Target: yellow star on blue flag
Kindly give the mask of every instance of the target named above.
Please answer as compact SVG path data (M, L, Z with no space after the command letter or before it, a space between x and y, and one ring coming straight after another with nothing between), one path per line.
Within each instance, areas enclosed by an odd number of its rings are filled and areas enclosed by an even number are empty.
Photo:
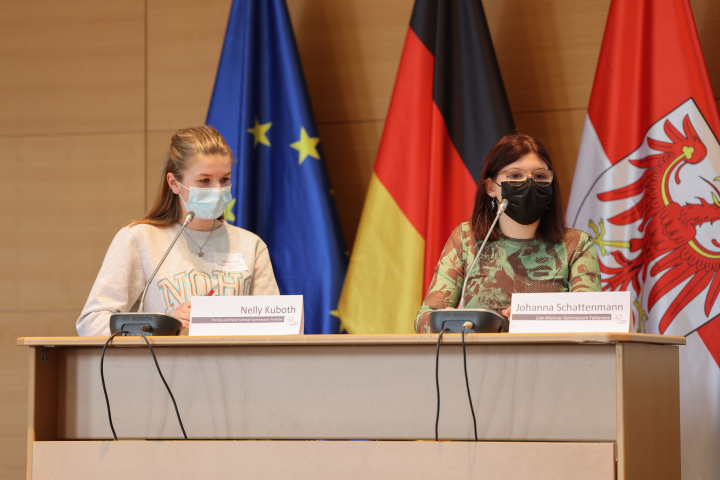
M223 214L226 221L231 222L235 222L236 218L233 212L233 209L236 202L236 198L232 198L226 207Z
M319 160L320 156L317 150L317 145L320 141L319 137L310 137L304 127L301 126L300 139L290 145L292 148L299 151L299 165L302 165L305 159L309 156Z
M260 143L268 147L272 146L267 136L267 131L272 127L272 122L260 124L257 117L255 117L255 124L253 128L247 129L247 132L252 134L254 137L254 148L256 148L259 142Z

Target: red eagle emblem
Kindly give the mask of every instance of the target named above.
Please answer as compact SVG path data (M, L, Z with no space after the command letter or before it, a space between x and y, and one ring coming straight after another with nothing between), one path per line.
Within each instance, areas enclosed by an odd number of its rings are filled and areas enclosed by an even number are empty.
M682 133L667 119L662 127L670 141L661 141L647 137L647 144L654 152L641 159L628 160L631 165L643 171L640 178L629 185L598 194L597 198L603 202L634 199L634 205L607 220L615 226L627 226L638 222L637 237L626 241L605 241L605 226L602 220L596 224L590 220L590 227L596 232L594 240L603 256L609 254L605 247L620 247L611 253L616 265L609 265L600 260L600 267L603 274L603 290L621 290L634 289L640 300L648 272L655 279L647 298L648 311L652 309L662 297L687 281L662 315L658 327L660 333L664 333L677 314L706 289L708 290L704 303L704 311L707 318L720 293L720 235L711 234L711 238L698 238L698 231L703 226L720 220L720 190L715 184L720 182L720 175L713 178L699 177L700 183L704 182L710 186L712 202L699 197L693 202L678 203L673 199L672 186L682 185L681 172L685 166L702 162L707 156L707 148L697 133L689 116L684 116ZM647 317L640 302L636 300L635 305L640 313L639 331L644 331ZM698 181L688 187L697 189Z

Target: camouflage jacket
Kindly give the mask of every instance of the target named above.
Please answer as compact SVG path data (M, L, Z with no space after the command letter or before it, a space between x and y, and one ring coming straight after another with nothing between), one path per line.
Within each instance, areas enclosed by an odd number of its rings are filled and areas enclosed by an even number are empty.
M593 243L587 234L575 229L567 229L562 243L552 244L536 239L515 239L504 236L498 229L499 239L487 243L469 279L465 294L465 304L467 308L484 308L498 312L510 306L512 293L562 292L575 291L601 291L601 280L598 261ZM476 242L468 222L464 222L453 231L445 246L436 268L426 296L415 320L415 330L419 333L429 333L429 315L432 310L458 306L466 271L472 264L481 242Z

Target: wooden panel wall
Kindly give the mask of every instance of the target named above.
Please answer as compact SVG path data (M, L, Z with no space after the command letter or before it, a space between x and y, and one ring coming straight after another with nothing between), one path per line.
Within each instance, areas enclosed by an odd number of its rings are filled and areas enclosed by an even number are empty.
M22 2L13 0L4 2L0 11L0 160L3 172L0 183L0 332L0 478L24 479L27 426L27 377L28 352L14 344L19 335L75 335L74 324L108 244L121 224L144 210L145 114L145 1L101 2L82 0Z
M23 478L25 466L27 352L14 344L18 336L74 335L74 325L112 237L124 222L142 215L155 192L159 165L172 131L204 122L231 0L125 0L121 2L81 0L41 1L5 0L0 11L0 163L5 174L0 177L0 375L0 470L3 478ZM287 0L347 243L352 245L378 145L414 0ZM483 0L517 128L543 139L558 167L567 199L610 0ZM691 1L714 90L720 93L720 4L711 0Z

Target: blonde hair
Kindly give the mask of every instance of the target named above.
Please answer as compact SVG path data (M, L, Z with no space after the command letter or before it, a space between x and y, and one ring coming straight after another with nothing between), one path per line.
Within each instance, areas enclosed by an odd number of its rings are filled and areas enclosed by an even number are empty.
M213 126L203 126L187 128L178 130L172 137L169 149L165 156L158 188L158 194L153 205L144 218L131 221L128 225L147 224L163 228L171 227L180 221L182 210L179 197L170 188L167 181L167 174L172 173L178 180L182 180L183 175L197 154L214 155L212 154L226 155L232 158L232 152L225 140ZM223 219L223 215L219 219Z

